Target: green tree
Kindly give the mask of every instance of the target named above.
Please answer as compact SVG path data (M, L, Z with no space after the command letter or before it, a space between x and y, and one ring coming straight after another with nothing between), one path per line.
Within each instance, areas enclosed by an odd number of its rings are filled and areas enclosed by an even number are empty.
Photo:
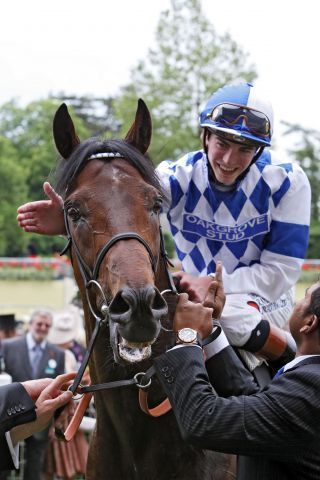
M22 230L18 226L16 219L16 212L17 206L26 201L27 188L25 182L25 173L21 164L19 164L17 151L8 139L0 136L0 256L15 256L25 249L26 240Z
M124 134L130 123L130 117L135 110L137 98L141 97L145 100L152 112L154 131L152 146L150 152L155 164L166 158L176 159L181 154L199 147L198 115L201 103L209 97L211 93L224 84L236 80L252 80L256 75L254 67L248 64L248 56L228 34L218 35L215 29L202 12L201 0L171 0L171 8L161 13L156 34L156 46L149 50L145 60L141 60L132 71L130 84L121 89L123 94L115 102L115 111L119 119L125 120L122 131Z
M310 182L312 194L311 213L311 217L312 221L318 222L320 218L320 132L313 129L307 129L295 124L284 122L283 123L287 128L284 135L290 135L295 140L294 148L290 149L289 153L302 167L307 175Z
M57 157L52 137L52 125L54 114L61 102L51 99L47 99L33 102L23 108L14 101L8 102L0 107L0 134L4 140L3 147L0 152L0 164L5 172L1 179L0 215L2 219L5 211L5 229L1 230L2 240L2 254L13 255L24 252L26 243L33 243L39 253L49 254L53 248L59 248L61 243L56 239L38 235L24 234L17 224L16 219L16 207L28 200L36 200L44 198L42 184L46 179L53 180ZM82 138L88 137L88 133L83 124L82 120L73 115L79 133ZM15 244L12 240L19 237L23 234L23 240ZM11 181L8 180L8 175L11 175ZM7 157L13 160L8 162ZM23 180L23 187L20 185Z
M90 136L105 136L112 137L117 136L121 125L121 123L115 118L113 108L113 97L106 97L108 98L101 97L87 96L67 95L62 92L55 96L54 98L66 103L69 106L71 106L77 117L81 119Z
M301 165L308 177L311 187L312 196L311 199L311 217L310 240L307 254L307 258L320 258L320 229L319 225L320 213L320 132L313 129L307 129L300 126L300 125L283 122L286 127L285 135L292 137L294 140L294 148L289 150L289 154Z

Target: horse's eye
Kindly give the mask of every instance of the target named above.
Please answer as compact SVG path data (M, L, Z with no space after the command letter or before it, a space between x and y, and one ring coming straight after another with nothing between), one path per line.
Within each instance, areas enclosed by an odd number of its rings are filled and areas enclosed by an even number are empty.
M68 217L74 222L79 220L81 216L80 213L80 211L76 208L74 207L70 207L67 212L68 213Z
M161 197L160 197L156 199L154 203L153 208L154 213L159 213L161 211L162 205L163 202Z

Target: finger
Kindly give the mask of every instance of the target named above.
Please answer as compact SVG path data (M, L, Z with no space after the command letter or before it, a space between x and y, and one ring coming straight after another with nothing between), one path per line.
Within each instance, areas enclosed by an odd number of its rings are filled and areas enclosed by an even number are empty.
M35 210L35 205L36 207L37 202L29 202L27 203L22 205L18 207L17 212L20 213L24 213L29 212Z
M180 293L179 296L177 306L183 307L181 306L183 306L188 302L189 298L189 297L187 293Z
M76 374L76 372L70 372L72 373L68 373L57 376L51 384L43 391L43 395L48 396L50 396L56 392L61 390L62 387L71 380L75 378Z
M48 399L45 401L46 405L52 409L52 410L56 410L60 407L66 404L72 400L73 395L71 391L67 390L68 391L64 391L57 396L58 397Z
M33 221L34 217L34 213L31 211L29 210L24 213L19 213L17 216L17 220L19 221L32 219Z
M218 285L219 285L217 281L215 280L213 280L210 284L205 298L203 302L203 306L212 308L213 309L214 309L216 293L217 293Z
M216 265L215 278L218 282L222 282L222 262L220 261L218 261Z
M25 232L33 232L38 233L39 231L38 227L35 225L28 225L22 226L21 224L21 226Z
M21 227L22 226L35 226L36 224L36 223L34 218L30 218L20 217L21 218L17 219Z
M62 199L53 188L50 184L49 182L44 182L43 187L43 189L48 198L53 202L58 203L61 205L63 203L62 200Z

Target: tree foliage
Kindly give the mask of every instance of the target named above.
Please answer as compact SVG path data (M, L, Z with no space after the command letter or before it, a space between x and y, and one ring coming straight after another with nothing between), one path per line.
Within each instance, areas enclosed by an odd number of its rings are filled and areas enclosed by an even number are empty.
M52 137L52 123L55 112L60 102L50 99L33 102L24 107L18 106L15 101L9 102L0 107L0 241L0 256L15 256L24 252L28 243L32 243L39 253L50 253L53 248L59 248L57 239L36 235L25 234L18 226L16 219L16 208L27 201L44 199L42 184L46 179L53 180L57 156ZM81 119L76 119L77 127L84 139L88 134L82 123Z
M55 96L54 98L66 103L68 107L71 106L77 117L81 119L90 137L95 136L113 137L118 135L121 124L114 116L113 103L113 97L102 98L104 97L68 95L62 92Z
M141 97L145 100L152 112L154 130L152 146L150 153L156 163L167 158L176 159L180 154L199 148L198 117L200 106L216 89L226 83L238 80L252 80L256 75L254 67L248 64L248 56L228 34L218 35L213 26L207 19L202 11L200 0L171 0L171 8L161 13L157 29L155 46L149 50L145 60L141 60L132 71L131 83L122 89L122 94L115 102L115 111L120 119L125 120L122 133L126 131L130 123L128 115L135 111L137 98Z
M307 129L300 126L300 125L283 122L286 127L285 135L290 135L294 140L294 148L289 150L289 154L301 165L307 175L310 182L312 193L311 216L312 221L318 222L320 218L320 132L313 129Z
M289 154L301 165L308 177L311 187L312 198L311 199L311 218L310 239L307 258L319 258L320 232L319 220L320 218L320 132L313 129L307 129L300 126L300 125L283 122L286 127L285 135L288 135L294 139L294 147L289 150Z
M22 166L19 162L18 152L8 139L0 135L0 256L12 255L18 255L24 249L25 241L22 230L18 226L16 219L16 210L18 205L25 201L27 190L25 183L24 170Z

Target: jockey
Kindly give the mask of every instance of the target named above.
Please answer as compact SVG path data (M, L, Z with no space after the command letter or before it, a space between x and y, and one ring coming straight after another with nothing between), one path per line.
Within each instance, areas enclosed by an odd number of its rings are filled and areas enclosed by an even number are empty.
M298 165L279 160L264 148L270 146L273 127L273 112L270 103L259 97L258 91L249 83L223 86L211 96L200 115L200 125L203 129L203 150L188 153L176 162L164 161L156 168L169 198L165 209L183 272L178 273L181 290L186 291L192 300L202 302L210 281L210 275L214 274L217 261L221 261L223 266L223 280L226 296L226 304L220 321L230 344L255 354L241 352L251 372L261 364L263 357L274 358L281 356L280 351L274 351L275 339L286 323L293 306L293 287L299 277L308 244L311 199L309 182L305 174ZM286 332L287 351L294 348L290 333Z
M223 263L223 280L226 296L226 304L220 322L231 345L239 347L250 370L258 376L257 369L264 362L264 358L277 359L289 352L294 356L295 345L289 333L281 329L286 323L293 304L293 287L298 279L308 244L310 213L310 187L307 177L299 166L278 160L273 153L264 149L270 146L273 127L273 114L271 105L261 98L250 83L222 87L211 96L200 116L200 125L203 129L203 149L186 155L176 162L164 161L156 168L167 195L164 211L167 215L177 252L183 271L176 274L180 284L180 289L187 292L191 300L202 302L214 274L217 260ZM44 188L49 200L28 203L19 208L18 223L27 231L51 234L64 233L64 226L60 198L49 184L45 183Z

